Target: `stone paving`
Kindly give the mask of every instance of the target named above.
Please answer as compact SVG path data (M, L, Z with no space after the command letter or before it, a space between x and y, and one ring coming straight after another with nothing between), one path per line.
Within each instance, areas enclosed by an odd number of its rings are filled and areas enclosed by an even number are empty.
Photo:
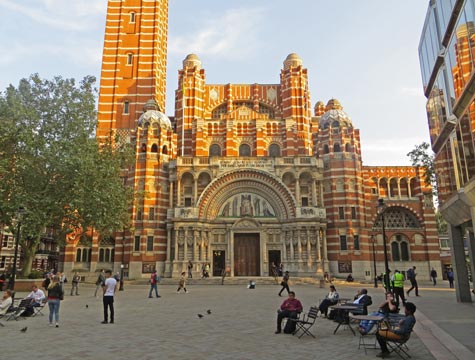
M200 285L188 286L189 293L176 294L176 285L159 285L160 298L148 299L148 285L130 285L116 295L116 324L102 325L102 298L93 296L94 286L81 284L79 296L66 296L60 307L60 328L48 328L48 308L44 310L45 315L18 321L3 322L6 327L0 327L1 351L2 359L105 359L280 359L335 359L374 358L378 350L358 350L358 335L354 337L349 329L340 330L333 336L336 323L320 317L313 329L316 339L306 336L299 339L295 336L283 334L275 335L276 310L285 298L276 296L281 286L273 285L258 285L252 291L241 285ZM455 304L455 294L446 290L421 289L421 298L411 297L421 311L421 318L432 319L432 312L443 313L444 307ZM434 349L441 345L431 336L423 342L417 332L430 333L421 327L411 338L408 344L413 359L457 359L437 352L433 355L425 344ZM292 288L302 302L305 310L325 296L327 289L320 289L313 285L298 285ZM434 326L444 334L449 333L453 336L463 335L469 343L473 344L473 335L468 331L462 330L463 334L458 334L457 321L440 321L446 328ZM459 315L459 323L475 332L473 307L469 305L471 312ZM336 286L342 297L352 297L359 286L351 285ZM367 288L374 301L370 311L384 299L382 289ZM29 326L26 333L19 332L24 326ZM207 308L213 311L209 316L206 312ZM200 320L198 313L205 315Z

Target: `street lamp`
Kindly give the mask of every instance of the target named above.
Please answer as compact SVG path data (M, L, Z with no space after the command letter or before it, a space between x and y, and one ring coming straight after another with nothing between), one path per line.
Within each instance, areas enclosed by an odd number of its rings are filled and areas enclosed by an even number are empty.
M374 288L378 288L378 280L376 266L376 258L375 247L376 237L375 239L374 235L371 235L372 248L373 260L373 264L374 282Z
M123 291L124 289L124 279L123 281L124 273L124 268L125 250L125 229L123 229L122 246L122 258L120 268L121 268L119 286L119 291Z
M386 291L390 291L390 281L389 268L388 261L387 246L386 241L385 224L385 220L384 213L386 209L386 204L384 203L384 199L380 198L379 200L378 198L378 203L377 207L380 211L379 213L381 217L382 225L383 245L384 251L385 271L385 275L383 280L385 284Z
M14 258L13 263L13 267L10 279L8 288L11 290L14 290L17 267L18 251L20 238L21 226L21 219L24 213L24 209L23 207L19 207L17 214L17 219L18 223L17 226L17 230L15 242Z

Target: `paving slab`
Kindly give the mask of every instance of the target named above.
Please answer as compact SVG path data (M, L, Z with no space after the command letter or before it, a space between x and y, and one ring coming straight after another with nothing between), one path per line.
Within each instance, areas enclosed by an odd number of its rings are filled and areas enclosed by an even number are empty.
M48 323L48 309L44 310L45 315L18 321L4 322L5 327L0 327L1 349L2 358L11 360L31 358L40 359L99 359L103 358L126 359L277 359L338 359L375 358L378 350L358 350L358 335L354 336L348 329L340 330L334 336L335 322L320 317L313 329L316 339L306 336L300 338L285 334L274 334L276 326L276 310L285 298L277 296L280 285L261 285L257 283L256 289L251 290L242 285L200 285L188 286L189 293L176 293L176 285L159 285L160 298L148 299L148 285L131 285L117 293L115 324L102 325L102 298L93 296L95 286L81 284L79 296L67 296L61 304L59 328L49 328ZM446 292L427 291L424 296L414 299L426 317L426 308L443 310L453 294ZM292 288L302 302L306 311L329 291L314 285L297 285ZM416 333L411 338L408 344L413 359L436 359ZM371 309L375 309L384 298L383 290L368 288L373 300ZM354 297L359 284L338 287L341 297ZM19 332L24 326L29 326L26 333ZM443 293L444 302L438 301ZM210 308L211 314L205 313ZM198 314L205 315L199 319Z

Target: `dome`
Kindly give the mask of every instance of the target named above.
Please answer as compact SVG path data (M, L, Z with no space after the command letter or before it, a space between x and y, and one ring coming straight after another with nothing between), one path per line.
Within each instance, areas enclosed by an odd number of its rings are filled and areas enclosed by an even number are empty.
M331 99L327 104L326 108L326 112L322 115L319 121L319 128L324 129L331 127L352 127L352 123L350 117L344 112L342 107L339 101L335 99Z
M320 116L324 114L325 110L325 106L323 102L321 101L319 101L315 104L314 111L315 116Z
M299 55L296 54L296 53L292 53L288 55L284 62L284 69L287 69L291 67L295 67L302 66L303 62Z
M183 61L183 68L196 68L197 70L201 69L201 66L202 64L198 56L197 55L192 53L192 54L187 55L185 59Z
M151 98L144 106L144 112L138 120L138 127L146 128L150 126L153 127L164 127L169 130L173 129L172 128L171 122L169 118L165 114L161 112L159 107L155 100Z

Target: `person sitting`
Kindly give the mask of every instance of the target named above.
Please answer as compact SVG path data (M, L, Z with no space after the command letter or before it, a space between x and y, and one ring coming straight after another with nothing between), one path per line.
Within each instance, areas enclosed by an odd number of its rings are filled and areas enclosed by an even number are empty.
M30 307L26 308L22 315L25 316L29 316L33 315L34 311L33 307L39 307L41 306L41 302L46 299L44 292L40 289L38 287L35 283L31 289L33 290L28 294L27 298L31 298L35 300L34 301Z
M353 278L351 273L347 276L346 281L347 282L353 282L354 280L354 278Z
M5 315L12 304L13 300L12 299L13 291L9 290L6 290L3 295L2 299L0 302L0 315Z
M330 291L322 301L319 306L319 310L326 318L328 314L328 308L333 305L337 304L339 299L339 295L334 285L330 285Z
M385 358L389 357L389 350L387 346L387 340L401 340L407 337L411 332L416 322L414 315L416 308L414 304L410 302L406 302L405 307L405 317L399 321L398 326L392 329L379 330L376 337L381 349L381 353L375 355L378 357Z
M378 311L370 314L370 316L378 316L378 315L386 317L391 313L398 313L400 309L398 309L392 293L387 291L386 298L384 302L380 304ZM363 336L369 333L375 324L377 322L370 320L372 321L364 320L359 323L359 331Z
M367 306L370 306L372 303L372 298L366 293L368 293L367 289L362 289L357 292L357 293L354 298L353 304L363 305L363 314L366 315L367 313Z
M276 329L275 334L281 333L281 323L284 318L295 319L299 316L297 315L302 312L303 308L302 304L299 300L295 298L295 292L290 291L288 295L288 299L283 302L278 311L277 322L277 331ZM286 325L284 329L284 333L293 333L295 330L295 322L289 320Z

